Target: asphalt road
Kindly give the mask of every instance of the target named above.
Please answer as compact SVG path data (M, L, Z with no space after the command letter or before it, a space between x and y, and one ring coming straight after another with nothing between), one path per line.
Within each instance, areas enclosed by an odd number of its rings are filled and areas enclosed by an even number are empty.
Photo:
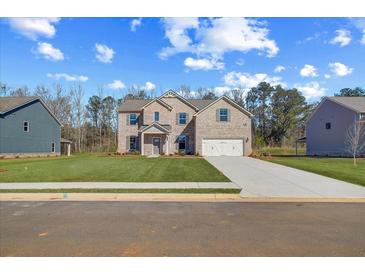
M365 256L365 204L315 203L242 203L237 202L217 203L138 202L0 202L0 256L7 256Z

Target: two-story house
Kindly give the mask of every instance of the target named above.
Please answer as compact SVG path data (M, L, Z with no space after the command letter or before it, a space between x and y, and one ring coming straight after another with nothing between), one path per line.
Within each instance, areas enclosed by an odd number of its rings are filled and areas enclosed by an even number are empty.
M118 152L123 153L138 151L143 155L176 154L174 153L195 154L206 156L230 155L235 156L248 155L252 152L251 143L251 122L252 114L225 95L215 100L186 99L170 89L159 97L149 100L126 100L119 106Z
M41 98L37 97L0 97L0 156L4 157L27 156L53 156L60 155L61 151L61 123L48 108ZM68 154L71 152L68 149ZM63 142L70 142L66 140Z
M359 142L363 144L365 140L365 97L343 97L335 96L333 97L325 97L310 116L306 124L306 132L307 154L308 155L349 156L350 154L346 145L346 139L349 128L353 127L353 123L360 123L362 128ZM365 150L359 152L360 155L365 155Z

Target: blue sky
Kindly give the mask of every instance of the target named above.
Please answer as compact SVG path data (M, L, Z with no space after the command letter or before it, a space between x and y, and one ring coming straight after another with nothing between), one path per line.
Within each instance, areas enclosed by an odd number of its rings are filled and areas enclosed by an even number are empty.
M365 87L365 18L169 18L7 18L0 21L0 80L13 87L26 85L32 89L38 84L52 85L58 81L66 86L81 82L85 88L87 97L97 93L97 87L104 87L104 95L108 94L118 96L124 94L129 86L134 85L142 86L157 94L169 88L175 89L182 84L189 85L193 90L200 87L208 87L214 89L217 94L238 86L246 90L263 80L276 84L299 88L309 101L317 100L324 95L331 95L344 87Z

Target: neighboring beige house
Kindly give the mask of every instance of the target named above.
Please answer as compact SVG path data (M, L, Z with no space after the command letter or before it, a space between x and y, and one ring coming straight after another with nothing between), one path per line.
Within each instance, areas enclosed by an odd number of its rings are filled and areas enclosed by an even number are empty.
M355 123L359 123L362 125L362 129L359 142L359 148L365 141L365 137L364 133L365 127L365 97L345 97L336 96L332 97L325 97L310 116L306 124L306 133L307 155L332 156L351 156L345 142L347 137L347 133L350 127ZM359 155L365 155L365 149L359 151Z
M119 107L118 152L123 153L138 151L143 155L173 154L177 153L190 154L197 154L205 156L215 156L224 155L237 156L248 155L252 152L251 143L251 122L252 114L227 97L223 96L215 100L185 99L170 89L159 97L149 100L125 100Z

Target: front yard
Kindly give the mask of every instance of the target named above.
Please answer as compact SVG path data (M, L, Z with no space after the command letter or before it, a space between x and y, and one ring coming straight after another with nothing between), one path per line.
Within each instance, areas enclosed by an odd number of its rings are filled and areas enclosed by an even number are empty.
M315 173L336 179L360 185L365 187L365 159L358 159L358 163L357 166L354 166L351 158L331 158L303 157L281 156L273 156L271 157L261 157L261 159L291 167Z
M209 163L201 158L171 158L167 157L153 158L147 158L140 156L110 156L103 154L81 154L69 157L47 158L9 159L0 160L0 183L3 182L229 182L229 179Z

